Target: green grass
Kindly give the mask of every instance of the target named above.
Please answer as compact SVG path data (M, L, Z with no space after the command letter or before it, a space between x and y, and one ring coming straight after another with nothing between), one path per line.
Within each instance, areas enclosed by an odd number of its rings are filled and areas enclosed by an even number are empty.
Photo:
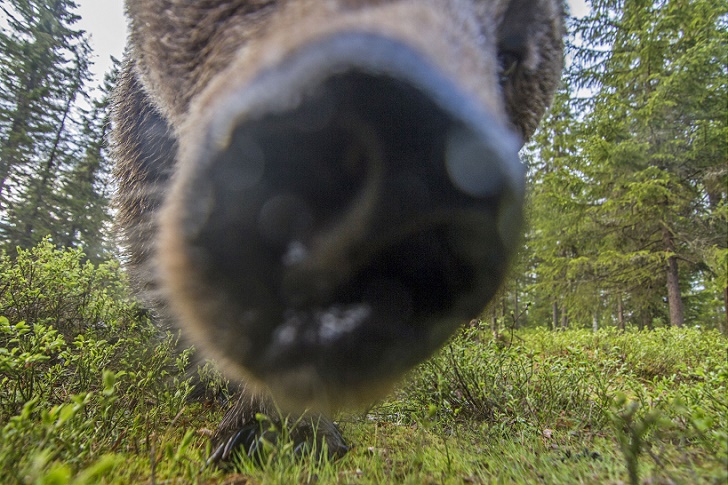
M343 414L337 417L344 435L354 448L341 460L333 461L314 455L296 457L285 439L267 448L262 464L242 456L226 469L207 467L208 437L225 412L215 400L190 402L186 397L191 387L181 371L189 362L190 353L175 354L175 338L161 335L131 304L116 265L95 269L81 263L81 254L42 246L30 253L21 253L16 263L0 257L0 290L0 330L0 483L74 484L109 483L197 483L208 484L323 483L371 484L388 483L641 483L660 484L727 483L728 474L728 339L715 332L695 329L660 329L649 332L527 330L495 337L485 328L466 328L433 359L411 372L391 396L364 412Z
M39 401L27 406L3 424L1 483L345 483L628 483L637 476L640 483L726 483L728 425L726 339L715 333L687 329L637 333L568 331L556 333L530 331L514 334L512 344L487 338L487 333L472 329L457 338L434 359L413 372L393 396L364 413L338 416L342 431L354 447L344 458L334 462L315 456L295 457L286 443L273 447L264 466L243 457L236 462L237 470L205 468L208 445L204 430L215 426L223 411L215 404L186 403L172 387L147 395L146 402L126 412L118 406L129 407L129 394L140 398L145 385L123 387L107 372L96 394L69 397L66 403L40 411ZM99 426L117 430L99 432Z

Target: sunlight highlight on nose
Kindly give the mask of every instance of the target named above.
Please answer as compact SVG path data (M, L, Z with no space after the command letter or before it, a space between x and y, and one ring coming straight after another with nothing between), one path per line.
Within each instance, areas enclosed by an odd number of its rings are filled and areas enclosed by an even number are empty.
M503 177L499 169L499 154L492 149L473 133L462 129L456 129L449 133L446 145L445 162L449 179L457 189L466 194L477 198L497 195L504 182Z

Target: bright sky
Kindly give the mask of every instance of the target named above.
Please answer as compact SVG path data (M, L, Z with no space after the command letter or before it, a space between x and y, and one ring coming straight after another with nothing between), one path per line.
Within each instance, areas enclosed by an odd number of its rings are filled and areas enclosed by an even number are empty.
M91 45L94 51L94 63L92 70L98 83L102 82L104 73L111 67L110 55L121 60L126 38L126 20L123 14L123 0L76 0L78 7L77 14L82 17L77 26L89 33Z
M92 70L99 84L103 78L103 74L111 67L110 56L121 58L126 38L126 21L123 14L123 0L76 0L79 7L77 12L81 17L79 27L87 31L90 35L90 41L95 53L95 63ZM586 14L588 9L584 0L567 0L571 10L571 15L582 16Z

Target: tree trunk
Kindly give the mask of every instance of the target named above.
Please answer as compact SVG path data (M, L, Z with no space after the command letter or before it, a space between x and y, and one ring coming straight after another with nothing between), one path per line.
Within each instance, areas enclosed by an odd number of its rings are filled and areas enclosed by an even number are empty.
M720 330L724 335L728 335L728 284L724 289L724 310L725 320L720 326Z
M640 330L649 329L651 329L651 313L647 309L643 309L640 311L639 326Z
M675 250L673 235L667 227L663 227L663 241L665 250L670 254L667 259L667 281L668 301L670 317L670 324L674 327L682 327L684 322L683 306L680 291L677 258L674 254Z
M488 308L491 313L491 329L494 334L497 333L498 329L497 313L497 308L495 304Z
M41 169L41 173L35 185L35 191L31 189L30 193L33 198L31 201L32 208L30 217L27 217L23 227L26 240L30 242L34 242L33 235L41 210L45 212L49 210L48 204L43 201L48 199L54 190L53 185L49 186L50 177L56 175L57 157L62 136L66 128L66 124L76 92L74 92L67 100L60 124L57 129L51 150Z
M558 328L559 317L558 304L555 300L552 304L552 330L557 330Z
M618 294L617 307L618 329L622 331L626 330L625 329L624 311L622 298L621 293L619 296Z

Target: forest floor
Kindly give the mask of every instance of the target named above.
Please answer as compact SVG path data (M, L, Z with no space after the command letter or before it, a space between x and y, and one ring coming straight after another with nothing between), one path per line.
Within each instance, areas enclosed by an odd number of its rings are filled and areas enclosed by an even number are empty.
M44 400L58 399L58 389L46 392L36 385L35 396L13 416L1 418L0 483L53 484L112 483L200 483L205 484L314 483L376 484L383 483L439 484L520 483L629 483L660 484L725 483L728 479L728 340L716 332L693 329L660 329L648 332L528 330L494 336L488 328L467 328L433 359L413 371L390 397L363 412L336 416L340 429L352 448L342 459L330 460L317 455L295 456L290 443L268 444L256 461L240 456L225 469L205 466L209 450L207 431L214 428L225 410L218 404L185 401L185 382L163 388L145 388L144 379L154 380L156 364L129 379L130 371L103 372L103 386L95 393L60 396L62 404L43 406ZM22 332L0 317L6 332L13 328L24 337L40 330Z

